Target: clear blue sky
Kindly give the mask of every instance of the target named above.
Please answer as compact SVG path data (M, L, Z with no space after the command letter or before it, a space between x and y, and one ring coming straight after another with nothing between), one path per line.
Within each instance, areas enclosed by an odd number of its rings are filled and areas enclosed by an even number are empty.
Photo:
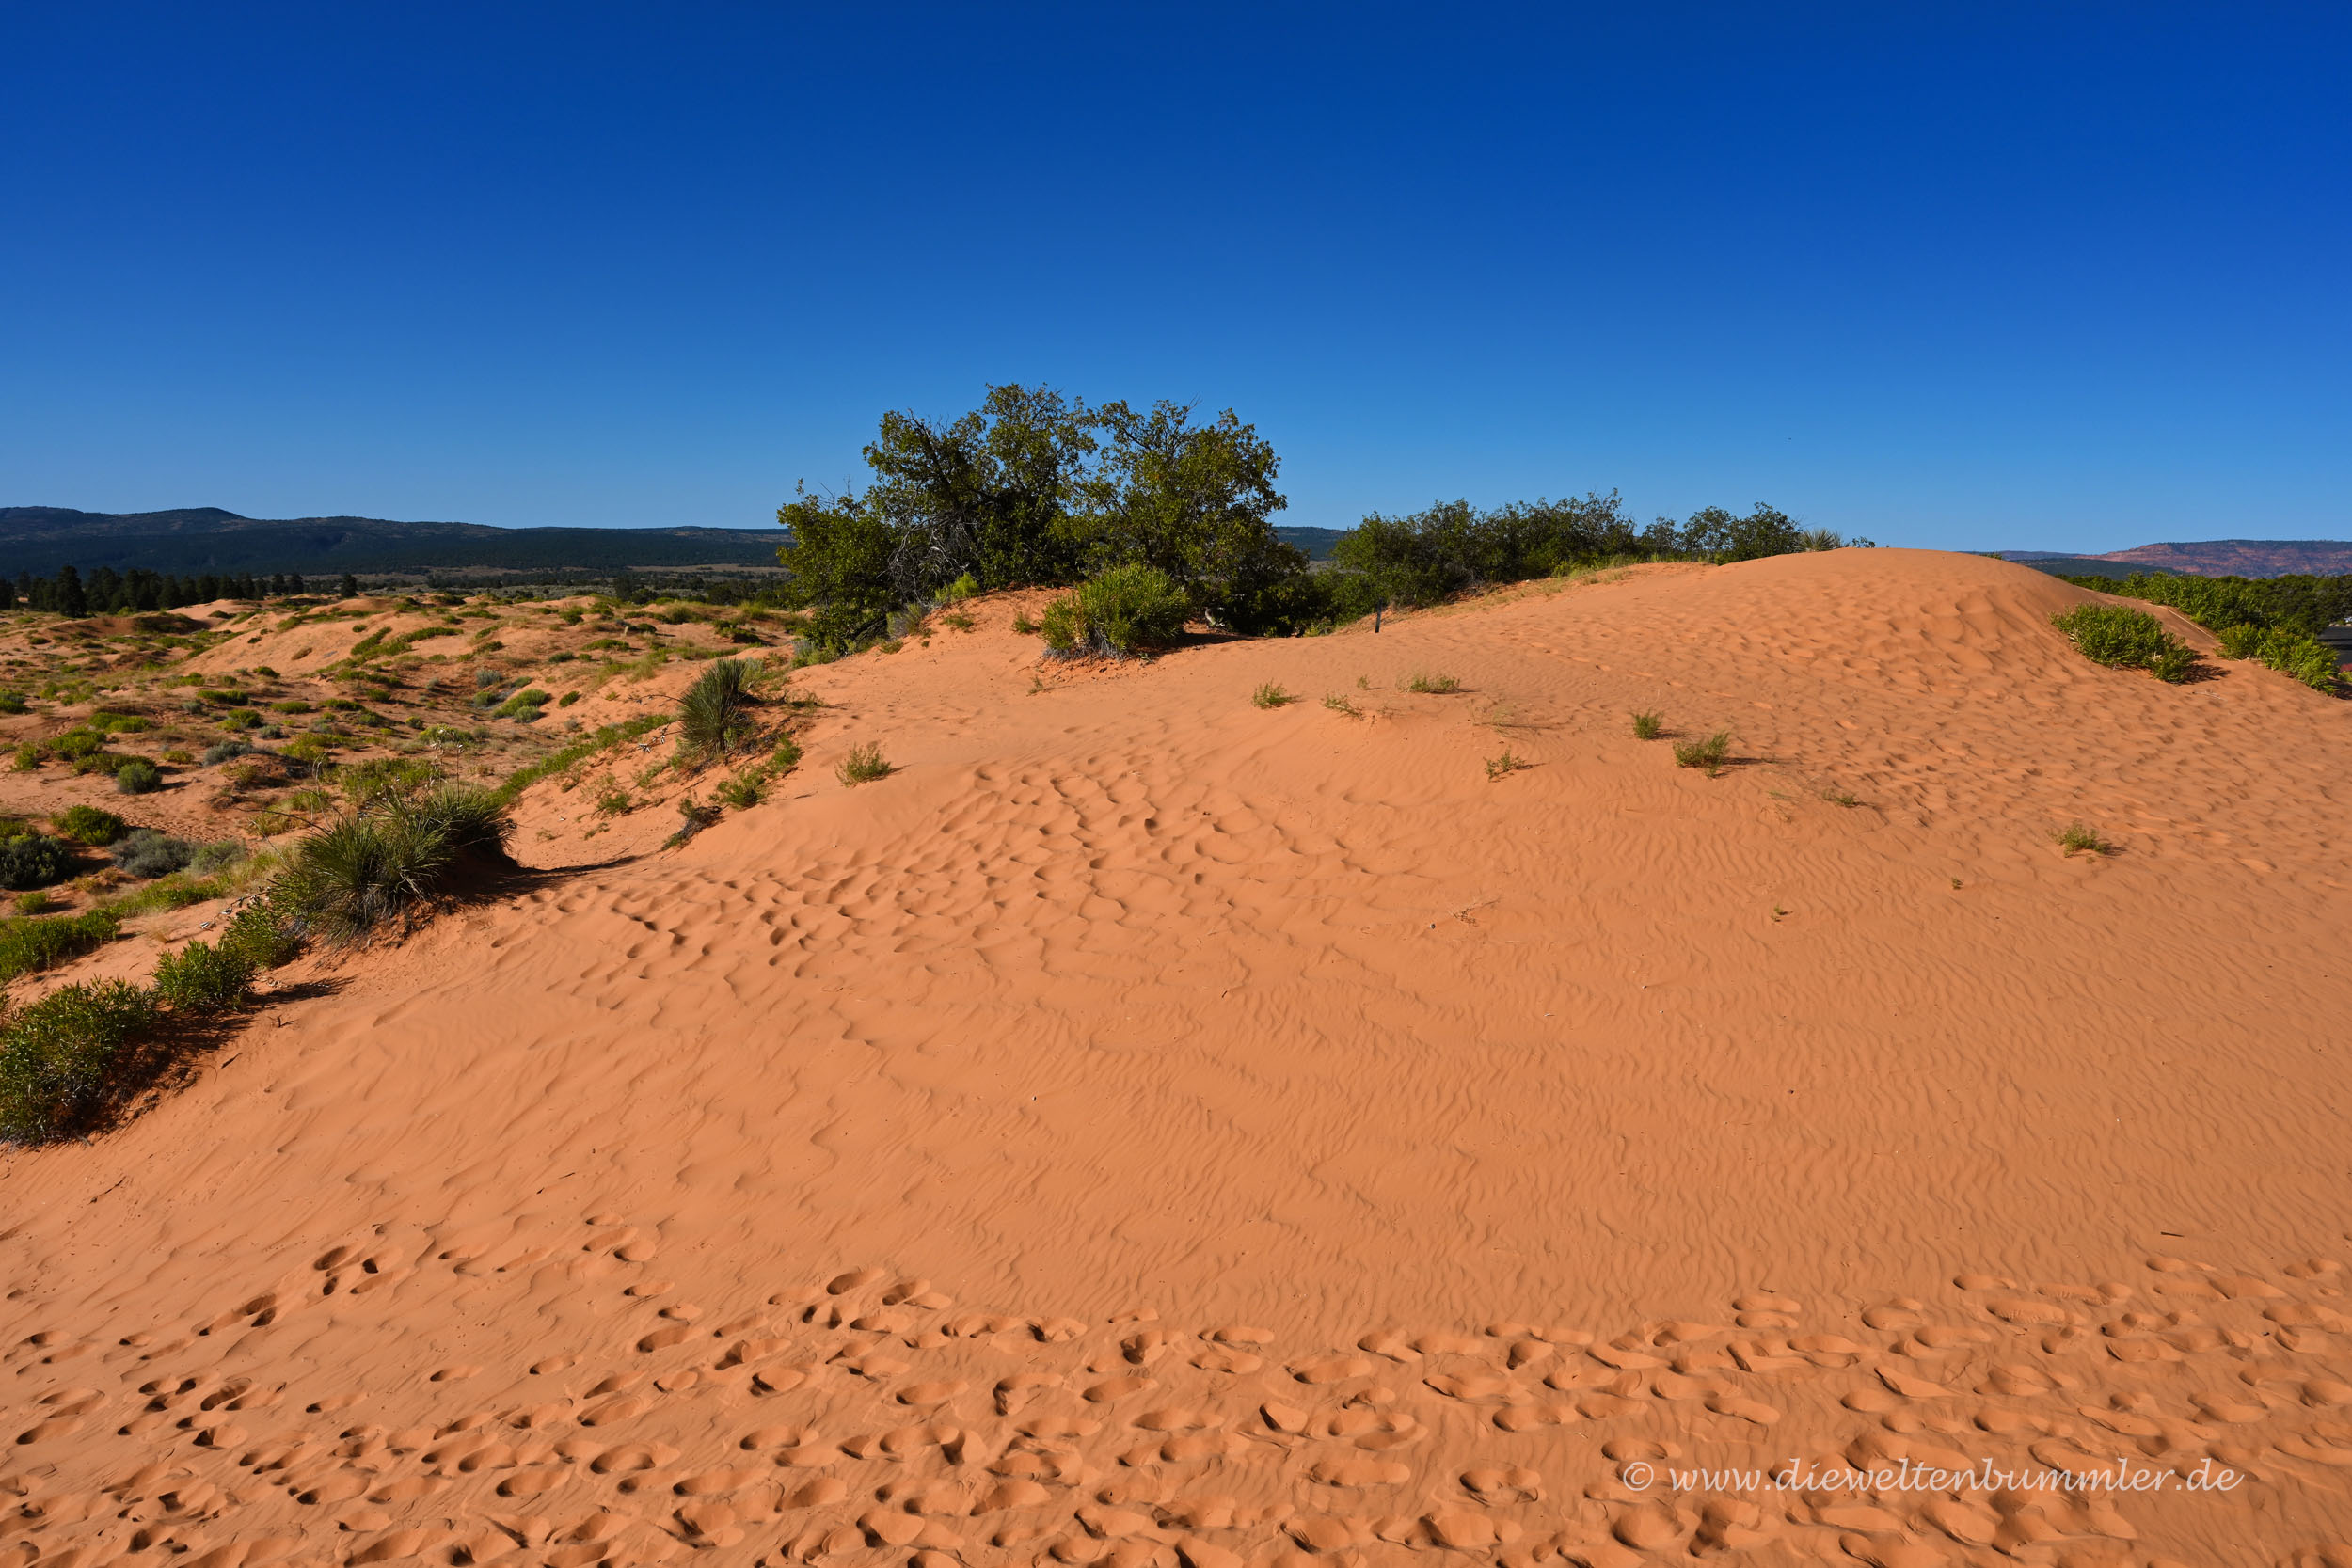
M1364 6L104 5L0 8L0 500L114 511L213 504L261 516L341 513L501 523L768 525L796 479L841 485L883 408L954 414L992 381L1046 381L1085 396L1233 406L1283 453L1288 522L1348 527L1365 511L1620 488L1639 516L1767 499L1808 522L1908 545L2106 549L2164 538L2352 537L2352 10L2250 6Z

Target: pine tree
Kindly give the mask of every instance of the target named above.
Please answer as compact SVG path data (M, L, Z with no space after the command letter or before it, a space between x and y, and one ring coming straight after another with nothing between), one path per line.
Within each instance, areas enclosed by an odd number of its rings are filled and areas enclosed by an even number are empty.
M55 591L56 610L69 619L81 619L88 614L89 607L86 591L75 567L69 563L61 567Z
M359 585L355 576L345 571L340 578L338 597L343 599L357 598L359 594Z

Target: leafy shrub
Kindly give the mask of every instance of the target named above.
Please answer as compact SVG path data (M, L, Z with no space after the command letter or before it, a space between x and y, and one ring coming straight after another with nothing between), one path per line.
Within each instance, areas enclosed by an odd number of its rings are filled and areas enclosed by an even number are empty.
M764 779L755 770L723 782L714 791L714 798L722 804L733 809L747 809L759 803L764 794Z
M597 813L608 816L625 815L635 809L635 803L628 793L615 785L607 787L598 796L595 803Z
M133 758L115 770L116 786L119 792L134 795L151 793L162 787L163 776L155 764L143 758Z
M48 749L38 742L28 740L19 744L13 751L11 765L14 771L26 772L36 770L50 755Z
M552 693L539 688L529 688L509 697L497 708L495 716L512 718L527 716L536 719L538 709L552 699Z
M77 761L94 754L103 749L104 737L97 731L85 727L78 727L63 733L55 738L52 745L56 754L69 761Z
M208 1017L239 1006L250 999L254 965L239 953L193 940L177 953L167 951L159 958L154 977L156 1000L174 1013L187 1017Z
M1488 782L1494 782L1512 772L1533 767L1531 763L1518 757L1507 747L1499 756L1486 760L1485 766Z
M0 887L20 891L56 884L73 873L77 847L62 839L26 833L0 840Z
M143 732L151 727L146 717L97 709L87 721L91 728L103 734L123 734Z
M2152 614L2123 606L2085 605L2053 617L2053 624L2087 658L2107 667L2149 669L2169 682L2187 680L2195 665L2195 654L2169 633Z
M114 846L115 865L128 876L146 879L161 877L188 867L195 858L198 847L188 841L146 827L132 830Z
M2332 691L2341 674L2334 651L2314 638L2282 627L2273 627L2263 634L2251 656L2265 664L2321 691Z
M837 776L844 784L852 786L886 777L897 769L884 759L878 745L867 743L852 747L837 769Z
M1360 710L1344 695L1337 693L1327 693L1323 700L1323 705L1327 709L1351 717L1360 717Z
M1659 738L1662 733L1662 719L1657 712L1637 712L1631 716L1632 733L1637 739L1649 740Z
M2239 624L2223 628L2217 634L2221 657L2234 661L2259 657L2265 635L2265 627L2250 624Z
M1048 604L1041 628L1050 649L1061 655L1095 654L1123 657L1175 641L1190 613L1189 600L1170 577L1153 566L1134 564L1113 568L1080 585L1077 590Z
M213 842L200 846L192 857L189 869L200 876L213 875L246 859L248 852L243 843L230 839Z
M1728 732L1717 732L1702 741L1676 743L1673 749L1677 767L1703 768L1710 778L1715 776L1728 758L1731 736Z
M17 902L24 916L0 921L0 983L10 981L27 973L35 973L93 950L119 935L119 918L113 911L98 910L78 916L32 918L37 910L26 907L25 899L41 898L46 906L47 895L26 894Z
M561 708L567 708L581 700L582 693L578 690L564 692L558 701L556 705Z
M123 1050L152 1027L155 1005L148 992L119 980L69 985L13 1014L0 1029L0 1138L22 1144L39 1143L72 1133L87 1125L99 1108Z
M218 942L222 953L247 964L253 970L274 969L291 959L300 949L301 942L291 922L278 909L274 899L264 898L241 909L224 927Z
M20 715L28 711L27 700L23 694L13 691L0 691L0 713L14 715Z
M32 915L42 913L50 910L56 902L46 891L33 890L19 895L14 901L14 907L20 914Z
M725 658L713 663L694 681L681 699L679 714L682 745L703 758L726 757L751 739L755 727L751 710L755 700L751 689L751 668L739 659Z
M209 767L253 752L254 749L249 743L235 738L214 743L203 752L201 758L202 764Z
M1278 708L1297 699L1276 683L1263 683L1253 691L1251 699L1253 705L1263 709Z
M74 805L53 818L53 825L59 835L91 847L103 847L114 843L125 831L125 821L115 814L87 805Z
M303 700L292 699L271 703L272 711L282 714L299 715L315 711L314 705Z
M264 721L261 714L253 708L238 708L224 716L221 721L223 728L234 731L248 731L259 728Z
M1417 672L1409 678L1406 689L1411 692L1424 694L1455 694L1463 689L1458 679L1450 675L1431 675Z

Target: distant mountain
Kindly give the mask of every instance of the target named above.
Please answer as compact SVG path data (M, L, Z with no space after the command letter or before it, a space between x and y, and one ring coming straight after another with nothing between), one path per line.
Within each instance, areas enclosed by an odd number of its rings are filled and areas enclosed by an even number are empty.
M2260 578L2304 574L2337 575L2352 573L2352 542L2314 540L2292 541L2225 540L2205 542L2153 544L2099 555L2078 556L2058 552L2017 550L1999 552L2004 558L2061 575L2126 575L2137 572Z
M1274 531L1280 540L1299 549L1312 561L1327 560L1336 542L1350 531L1309 526L1276 526Z
M248 518L215 507L127 515L95 514L56 507L0 507L0 571L48 576L68 562L86 572L100 566L172 573L378 573L469 570L588 570L774 565L784 532L775 528L739 530L692 527L622 529L554 528L508 529L455 522L407 522L344 516L277 520Z

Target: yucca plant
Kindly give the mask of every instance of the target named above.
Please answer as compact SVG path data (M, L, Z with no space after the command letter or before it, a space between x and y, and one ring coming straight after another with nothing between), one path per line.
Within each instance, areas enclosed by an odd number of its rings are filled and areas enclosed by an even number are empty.
M751 670L738 659L721 659L711 664L689 689L681 702L679 718L684 746L706 758L725 758L751 740L756 728L750 711L756 701L751 689Z

